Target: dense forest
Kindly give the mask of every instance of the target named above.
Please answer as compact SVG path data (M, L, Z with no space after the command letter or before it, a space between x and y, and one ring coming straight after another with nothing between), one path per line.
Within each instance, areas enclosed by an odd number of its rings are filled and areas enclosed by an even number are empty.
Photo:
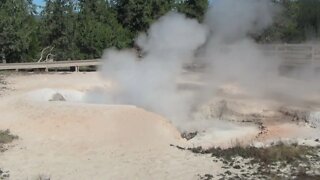
M134 38L140 32L146 31L150 24L169 11L175 11L183 13L192 18L196 18L200 21L203 21L205 12L210 5L214 6L214 3L210 4L207 0L45 0L45 6L40 9L30 0L0 0L0 60L6 60L6 62L15 62L36 61L44 56L57 60L80 59L89 59L101 57L103 50L110 47L121 48L134 47ZM258 42L263 43L277 42L298 43L309 40L317 40L320 36L319 32L320 18L320 0L273 0L273 3L277 3L281 8L281 12L275 19L273 26L268 29L262 34L256 35L252 35Z

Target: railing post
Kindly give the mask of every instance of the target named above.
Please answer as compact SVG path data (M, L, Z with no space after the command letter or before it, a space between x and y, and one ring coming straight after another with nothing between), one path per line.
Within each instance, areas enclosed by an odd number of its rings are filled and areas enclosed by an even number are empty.
M311 48L312 46L312 51L311 56L312 54L312 58L311 61L312 59L312 64L314 64L314 60L316 52L315 53L316 49L315 47L312 43Z

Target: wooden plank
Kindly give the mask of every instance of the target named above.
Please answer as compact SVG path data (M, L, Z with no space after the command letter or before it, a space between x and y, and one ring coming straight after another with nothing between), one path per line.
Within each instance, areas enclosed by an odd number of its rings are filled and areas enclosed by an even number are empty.
M72 61L58 61L50 62L32 63L12 63L0 64L0 70L7 70L26 69L31 69L54 68L73 67L92 66L97 66L101 64L101 61L99 60L80 60L78 61L74 60Z

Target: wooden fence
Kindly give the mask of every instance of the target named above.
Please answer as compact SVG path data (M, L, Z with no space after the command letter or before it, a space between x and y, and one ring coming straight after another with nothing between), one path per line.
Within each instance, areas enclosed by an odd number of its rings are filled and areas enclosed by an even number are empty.
M38 62L28 63L4 63L0 64L0 70L20 70L25 69L23 70L32 69L43 69L47 71L50 69L63 68L74 68L75 71L79 71L80 66L81 67L90 66L97 66L101 64L100 60L74 60L72 61L62 61L46 62L42 62L36 63Z
M259 47L266 55L275 57L279 57L282 61L284 65L300 65L309 64L315 67L320 67L320 44L267 44L269 45L263 44L265 45L259 45ZM73 67L77 72L79 69L79 67L88 66L98 66L102 63L100 59L93 60L83 60L75 61L77 60L69 61L60 61L35 63L10 63L0 64L0 70L10 70L31 69L45 69L45 70L57 68L64 68Z
M272 44L270 45L260 45L260 47L263 51L265 53L268 55L272 56L276 56L280 58L283 62L284 64L293 65L311 64L315 66L319 66L320 64L320 44Z

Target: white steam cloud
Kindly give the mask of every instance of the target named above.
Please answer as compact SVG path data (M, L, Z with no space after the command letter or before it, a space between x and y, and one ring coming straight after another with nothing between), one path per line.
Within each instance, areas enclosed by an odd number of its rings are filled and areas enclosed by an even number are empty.
M263 30L272 24L274 16L278 10L270 1L266 0L216 0L214 4L207 13L206 22L210 27L213 32L214 39L220 39L224 41L233 41L245 38L248 34L252 33L256 33Z
M131 51L124 51L108 50L105 54L104 58L106 62L102 70L104 76L112 80L117 88L114 103L129 104L137 105L162 114L176 120L181 120L186 117L188 111L190 111L190 105L192 98L190 95L179 92L177 88L177 79L181 74L183 65L188 59L192 59L195 50L206 42L208 31L204 25L199 24L196 20L188 19L183 14L170 13L159 19L159 21L152 25L147 34L143 34L138 37L137 42L142 49L145 55L142 59L138 59L135 53Z
M145 108L165 116L169 119L179 128L183 129L186 122L192 119L191 115L194 108L209 100L216 95L220 88L226 84L235 84L253 97L262 98L278 98L270 95L277 94L286 94L290 92L290 98L306 91L301 89L291 90L295 83L284 82L278 74L279 59L265 56L258 46L248 35L260 32L272 24L273 17L280 10L269 1L261 0L217 0L209 10L205 19L205 23L201 24L196 20L188 18L184 15L172 12L161 18L151 26L148 32L139 36L136 41L137 45L142 49L143 58L139 58L136 52L129 50L120 51L113 49L107 50L103 58L105 61L101 70L104 77L112 82L112 88L108 90L106 103L119 104L130 104ZM201 64L205 65L201 70L199 82L187 79L196 75L186 71L184 67L191 63ZM202 83L196 90L182 90L178 88L182 81L192 84Z

